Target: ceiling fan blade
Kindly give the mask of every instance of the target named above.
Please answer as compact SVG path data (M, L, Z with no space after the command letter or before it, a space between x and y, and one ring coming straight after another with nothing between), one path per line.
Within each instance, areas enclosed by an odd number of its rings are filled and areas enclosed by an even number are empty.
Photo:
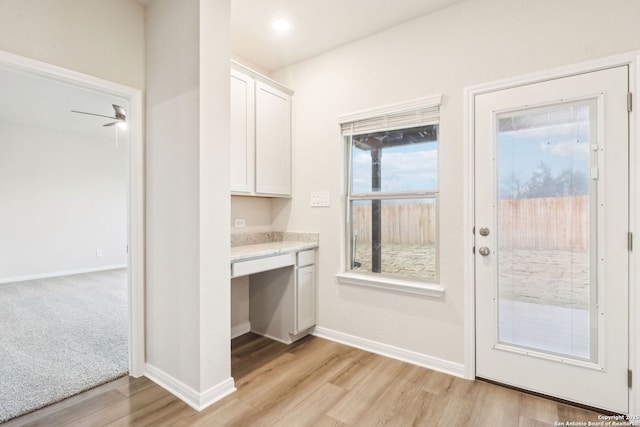
M99 114L92 113L86 112L81 111L71 110L71 112L76 113L82 114L95 116L108 118L113 119L117 119L117 117L108 116Z

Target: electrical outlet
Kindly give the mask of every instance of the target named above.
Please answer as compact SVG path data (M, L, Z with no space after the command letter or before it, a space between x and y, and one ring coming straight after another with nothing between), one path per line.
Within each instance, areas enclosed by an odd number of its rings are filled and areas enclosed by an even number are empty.
M103 255L103 253L101 249L97 249L96 252L96 257L102 257Z
M234 219L234 227L237 228L242 228L246 227L246 220L242 218L238 218Z

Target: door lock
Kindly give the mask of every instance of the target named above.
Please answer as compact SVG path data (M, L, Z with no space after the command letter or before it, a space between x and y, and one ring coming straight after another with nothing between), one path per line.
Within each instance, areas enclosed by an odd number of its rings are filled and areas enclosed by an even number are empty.
M484 256L488 256L490 253L490 249L487 247L480 247L478 251L480 255Z
M479 233L480 235L485 237L489 235L490 233L490 232L489 228L485 227L483 227L479 229Z

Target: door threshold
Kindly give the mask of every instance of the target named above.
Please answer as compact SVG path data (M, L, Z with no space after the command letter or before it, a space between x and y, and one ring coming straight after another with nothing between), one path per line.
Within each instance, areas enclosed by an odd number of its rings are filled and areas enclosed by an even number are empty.
M481 377L476 377L475 380L485 382L494 385L517 391L534 396L582 409L598 413L602 415L611 416L618 416L622 417L621 420L627 420L626 415L616 412L575 402L549 395L529 390Z

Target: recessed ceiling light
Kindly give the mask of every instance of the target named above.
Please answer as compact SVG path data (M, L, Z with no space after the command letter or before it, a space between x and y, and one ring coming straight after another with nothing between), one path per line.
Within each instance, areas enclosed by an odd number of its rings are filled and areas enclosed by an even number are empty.
M289 22L285 20L281 19L273 21L272 26L276 31L282 32L286 32L290 30L291 26Z

